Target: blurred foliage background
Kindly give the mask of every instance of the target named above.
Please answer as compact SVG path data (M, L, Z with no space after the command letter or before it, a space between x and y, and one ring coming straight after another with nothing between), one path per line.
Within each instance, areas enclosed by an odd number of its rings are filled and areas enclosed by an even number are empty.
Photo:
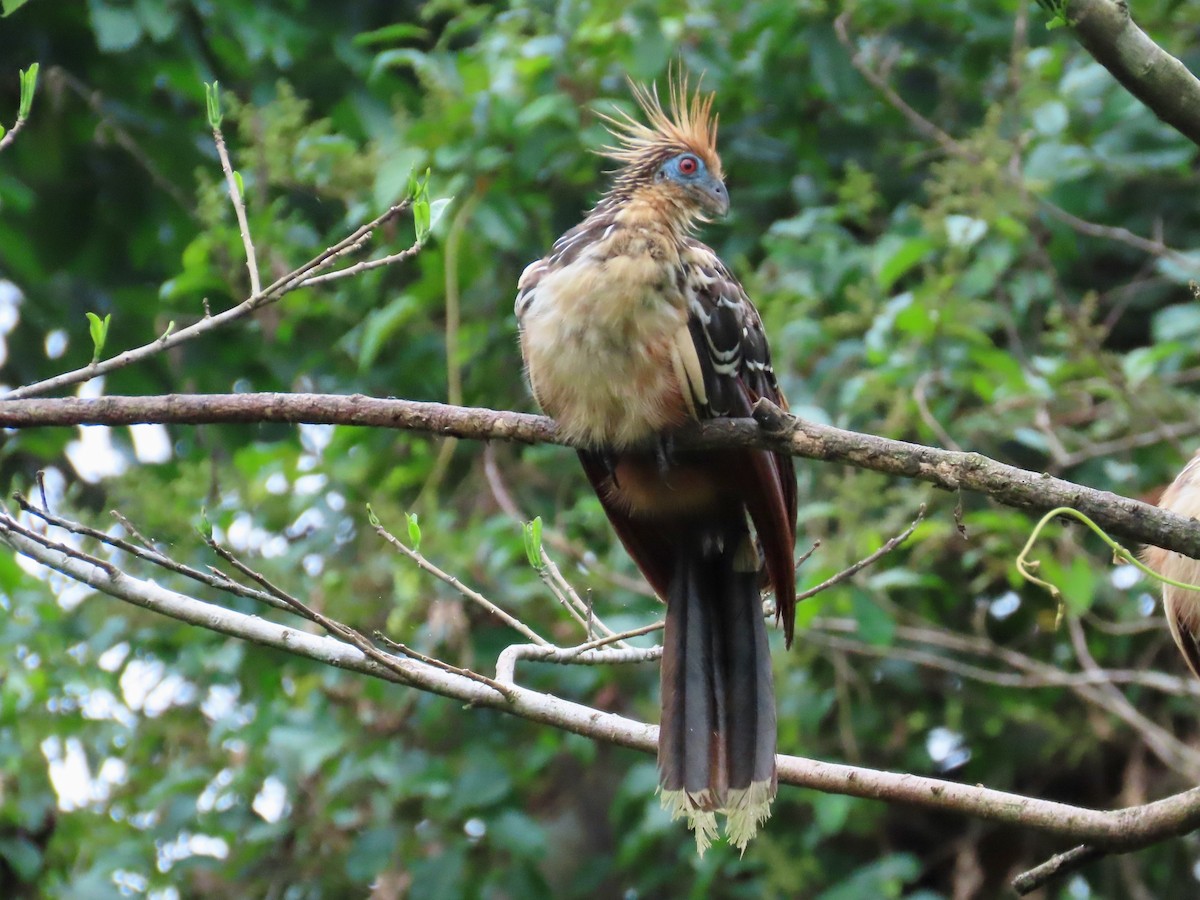
M1187 284L1200 270L1195 147L1158 121L1027 0L889 0L851 5L845 41L826 2L362 2L351 4L191 0L29 0L0 21L0 121L15 118L19 69L39 61L43 73L30 124L0 159L0 382L15 387L89 362L86 312L112 315L109 354L236 303L248 293L242 249L204 116L203 81L220 80L230 114L224 129L247 190L249 219L267 281L305 260L401 196L411 170L432 169L432 195L455 198L434 242L411 263L295 293L240 325L84 387L82 394L318 390L532 410L519 370L512 302L519 275L603 190L600 111L630 104L625 78L660 81L675 56L717 93L733 214L704 231L762 309L784 387L798 415L854 429L982 454L1136 497L1168 482L1194 448L1200 313ZM768 825L742 858L723 845L697 860L690 835L658 809L653 759L266 651L128 608L0 555L0 893L5 896L520 897L966 897L998 895L1012 874L1065 847L1034 832L784 787ZM1110 565L1098 542L1056 527L1039 555L1068 600L1068 624L1055 631L1053 601L1016 579L1012 563L1032 521L990 502L850 468L799 462L802 544L822 543L800 572L801 588L817 584L903 529L925 502L930 514L900 551L802 606L797 647L775 655L782 752L954 779L1098 808L1144 802L1200 780L1196 699L1144 582ZM215 563L193 530L203 508L229 546L328 615L483 671L514 636L385 548L364 521L367 501L393 529L418 512L429 557L565 643L578 637L524 560L519 518L545 517L551 551L612 626L637 626L657 616L566 449L440 443L388 431L268 426L23 431L2 437L3 484L28 491L40 469L53 504L107 528L114 507L185 563ZM1200 842L1191 837L1094 864L1045 897L1194 897ZM523 683L640 719L656 716L657 670L527 666ZM1168 0L1139 0L1134 16L1166 48L1200 70L1200 6ZM1076 690L1047 675L1092 666L1136 676L1156 668L1179 678ZM1146 723L1176 737L1178 754L1156 753ZM382 236L391 251L411 243L411 222ZM1119 715L1122 694L1145 719Z

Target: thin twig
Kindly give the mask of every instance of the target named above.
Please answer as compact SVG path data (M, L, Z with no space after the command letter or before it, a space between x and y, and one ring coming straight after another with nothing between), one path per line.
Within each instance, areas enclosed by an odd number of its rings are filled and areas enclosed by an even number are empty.
M0 510L0 527L14 533L19 534L48 549L52 549L69 557L102 569L114 581L120 579L124 574L119 568L110 562L86 553L62 542L54 541L33 529L27 528L22 525L5 511Z
M403 543L383 526L372 524L375 532L424 570L448 585L463 596L536 644L542 646L552 646L550 642L540 636L527 625L493 603L480 593L466 586L457 578L447 573L429 560L424 555Z
M1097 692L1110 712L1127 723L1159 759L1194 782L1200 779L1200 753L1148 718L1135 708L1118 689L1107 681L1087 690ZM1067 616L1067 626L1071 644L1084 672L1101 672L1101 668L1091 654L1081 624L1076 616Z
M807 642L857 655L893 660L902 660L920 666L943 671L974 681L1013 689L1072 688L1123 683L1134 684L1177 696L1193 696L1197 693L1186 680L1151 672L1099 669L1076 673L1066 672L1031 659L1015 672L996 671L939 654L898 644L882 646L829 633L833 630L855 632L859 625L852 621L849 628L832 628L825 620L817 619L806 633ZM902 639L902 628L897 630L896 637Z
M515 680L515 668L518 661L523 659L550 663L584 665L603 665L639 663L653 661L661 658L663 648L659 644L645 649L632 647L609 650L551 647L529 644L507 646L497 659L496 668L496 680L503 684L513 684Z
M477 188L455 213L447 235L444 247L444 340L446 363L446 395L449 403L459 405L464 401L460 339L461 304L459 270L459 255L465 226L474 210L480 195ZM437 492L445 476L459 440L452 436L441 442L429 474L422 487L417 502L419 506L436 501Z
M203 584L267 604L282 610L291 609L287 604L268 593L243 586L216 570L212 574L201 571L174 560L160 552L139 535L144 546L137 545L86 525L57 516L34 506L17 491L12 496L22 510L43 520L48 524L82 536L90 537L104 544L167 570L175 572ZM123 525L133 533L137 533L127 519L114 512L120 519Z
M18 133L23 129L28 117L18 117L11 128L0 138L0 153L14 142Z
M1193 419L1169 424L1161 423L1154 430L1137 432L1115 439L1092 443L1082 449L1068 453L1056 460L1062 468L1073 467L1083 462L1102 457L1109 457L1121 452L1157 444L1166 441L1173 443L1181 438L1192 438L1200 433L1200 423Z
M415 650L402 643L394 641L376 630L375 638L383 643L389 648L432 667L470 679L486 685L511 699L513 695L511 683L507 684L500 680L495 680L474 671L449 664ZM537 645L525 645L523 646L537 647Z
M573 542L559 530L549 525L544 525L542 535L544 544L548 544L557 552L564 553L574 559L590 573L594 573L613 585L638 595L653 598L657 597L643 578L632 578L599 563L594 552ZM484 445L483 453L484 473L493 497L501 510L513 520L520 523L528 522L532 517L527 515L520 509L505 482L496 458L496 444L489 442Z
M818 539L813 542L811 546L798 557L796 559L794 563L794 568L799 569L821 546L821 541Z
M0 397L0 404L53 391L66 386L85 382L153 356L245 317L301 286L310 273L321 270L332 264L347 248L360 246L378 227L397 216L408 208L409 202L404 200L294 270L235 306L214 315L207 315L193 324L159 337L146 344L84 367L14 389Z
M1054 856L1037 866L1015 877L1011 883L1017 895L1024 896L1105 855L1102 849L1089 845L1081 845Z
M808 599L848 579L876 561L894 550L912 535L926 514L926 505L922 503L914 520L903 532L891 538L875 551L817 585L796 595L796 603Z
M377 662L403 676L407 674L405 668L397 665L397 661L391 656L381 651L367 638L355 629L323 615L245 564L231 552L210 538L206 538L206 544L244 575L259 584L262 588L286 603L306 618L322 627L333 637L346 641ZM485 676L438 661L404 648L405 654L427 664L486 685L508 699L513 699L512 689Z
M961 451L962 447L954 440L944 428L933 413L928 404L927 389L930 384L941 379L941 371L931 370L922 374L917 380L913 388L913 396L920 416L944 447L952 450Z
M143 547L152 552L157 552L156 544L141 533L126 516L114 509L109 512L132 537L138 541Z
M406 261L421 251L424 245L420 242L416 242L405 250L378 259L363 261L345 268L306 278L299 283L297 287L309 287L346 277L357 275L373 269ZM347 248L346 252L351 252L359 246L352 248Z
M261 286L256 255L247 219L244 200L235 175L220 127L214 125L213 132L214 140L232 204L234 208L246 257L246 263L249 275L251 296L258 295L261 291Z
M560 601L584 628L586 636L590 639L594 636L594 631L598 631L604 636L615 638L615 633L604 621L594 614L592 605L583 601L573 587L565 578L557 565L542 546L539 550L543 565L538 568L539 575Z

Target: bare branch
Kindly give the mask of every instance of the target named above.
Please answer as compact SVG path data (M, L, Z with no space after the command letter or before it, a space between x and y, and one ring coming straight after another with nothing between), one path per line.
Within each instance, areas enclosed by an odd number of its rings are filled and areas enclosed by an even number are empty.
M406 261L419 252L423 248L423 244L418 241L403 251L373 260L367 260L347 267L323 274L310 276L299 283L297 287L308 287L359 274L373 269Z
M216 571L204 572L176 561L159 552L137 532L124 516L113 512L125 528L142 541L142 546L121 539L89 526L54 515L33 505L21 493L17 492L12 495L22 510L44 521L48 524L82 536L90 537L116 550L122 551L166 570L175 572L202 584L265 603L281 610L292 609L287 603L266 592L243 586Z
M587 665L602 665L639 663L657 660L661 657L663 648L659 644L645 649L631 647L609 650L591 648L592 644L569 648L552 647L529 644L508 646L498 657L496 667L496 680L503 684L514 684L516 663L521 660L528 660L551 663ZM663 623L656 623L660 629Z
M250 283L251 296L256 296L261 293L261 285L256 255L247 219L244 200L238 179L235 175L220 127L214 124L213 131L214 140L232 204L234 208L245 253Z
M796 595L796 602L800 602L818 594L844 581L898 547L914 532L926 514L926 505L922 504L915 519L903 532L891 538L875 551L817 585Z
M215 315L208 314L193 324L164 335L142 346L78 369L11 390L1 398L0 402L41 395L73 384L82 383L153 356L245 317L300 287L312 273L322 271L343 255L362 246L376 229L408 208L407 200L390 209L259 292L254 293L240 304Z
M873 657L901 659L930 668L946 671L965 678L1004 687L1026 689L1067 687L1072 689L1101 684L1132 684L1173 696L1200 697L1200 684L1193 678L1171 676L1160 672L1124 669L1097 669L1080 672L1068 672L1009 648L999 646L989 639L939 630L901 625L895 631L896 640L940 648L1004 663L1013 671L989 669L938 653L897 645L882 646L839 635L854 635L858 630L858 621L822 618L813 619L806 640L846 652ZM1094 698L1081 693L1090 702ZM1106 712L1111 711L1101 703Z
M1141 502L995 461L977 453L946 450L855 432L791 417L761 400L754 410L758 422L745 419L719 419L681 430L676 443L682 449L760 447L811 459L842 463L887 474L924 481L948 491L967 490L985 494L1001 504L1037 513L1067 505L1085 514L1112 535L1200 558L1200 523ZM550 419L535 415L423 402L337 395L264 393L254 394L0 400L0 427L19 428L89 424L94 425L238 423L277 422L387 427L441 436L449 434L471 439L566 444Z
M12 126L0 138L0 153L14 142L18 134L23 128L27 121L27 117L18 117Z
M329 665L412 686L473 705L489 707L595 739L650 753L656 747L657 728L629 719L516 686L508 686L508 696L481 682L413 659L387 657L387 665L352 644L330 637L316 636L204 602L120 572L31 535L6 514L0 518L0 539L34 560L105 593L141 607L214 631L274 648ZM777 758L780 782L824 791L948 811L1036 829L1115 852L1135 849L1200 827L1200 787L1145 805L1112 811L1098 811L938 779L879 771L782 755Z
M508 698L512 697L512 685L497 679L492 679L471 670L449 664L415 650L404 644L392 640L380 632L376 632L374 637L390 648L406 656L438 669L470 679L486 685Z
M551 591L559 602L583 628L589 640L597 633L615 643L622 649L629 649L621 637L596 615L592 604L583 600L563 575L555 562L546 552L544 546L539 546L538 550L542 565L537 568L539 576Z
M441 569L416 550L406 545L381 525L373 524L376 533L427 572L451 587L465 598L476 604L508 626L539 646L551 646L550 642L536 633L531 628L502 609L480 593L466 586L457 578Z
M1045 885L1103 856L1105 852L1093 846L1081 845L1051 858L1038 866L1019 875L1013 880L1012 885L1018 895L1024 896Z
M1063 5L1066 20L1084 48L1132 94L1140 100L1157 116L1195 144L1200 145L1200 81L1177 59L1160 47L1132 21L1127 0L1067 0Z

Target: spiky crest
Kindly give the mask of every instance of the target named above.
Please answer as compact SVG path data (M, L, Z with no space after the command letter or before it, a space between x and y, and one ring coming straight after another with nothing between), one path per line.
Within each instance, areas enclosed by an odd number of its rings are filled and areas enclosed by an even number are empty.
M651 179L664 161L680 153L691 152L703 160L710 173L723 180L721 162L716 150L718 118L712 111L715 94L702 94L699 88L689 93L688 76L678 70L669 75L669 108L664 110L655 84L649 87L629 81L635 99L648 119L648 126L621 109L613 115L599 114L619 144L602 148L600 154L622 164L615 178L609 195L624 195Z

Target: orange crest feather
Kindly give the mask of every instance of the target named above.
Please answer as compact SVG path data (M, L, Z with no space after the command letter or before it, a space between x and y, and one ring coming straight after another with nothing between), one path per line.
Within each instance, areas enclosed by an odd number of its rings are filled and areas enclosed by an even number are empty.
M701 158L710 171L719 179L723 176L717 149L718 116L712 110L715 94L703 94L699 88L689 94L688 76L678 71L669 76L669 106L665 110L659 98L656 84L649 87L630 81L630 86L636 101L648 119L648 126L621 109L614 115L600 114L610 132L620 143L600 149L602 155L623 164L627 174L641 170L648 162L681 152L692 152Z

